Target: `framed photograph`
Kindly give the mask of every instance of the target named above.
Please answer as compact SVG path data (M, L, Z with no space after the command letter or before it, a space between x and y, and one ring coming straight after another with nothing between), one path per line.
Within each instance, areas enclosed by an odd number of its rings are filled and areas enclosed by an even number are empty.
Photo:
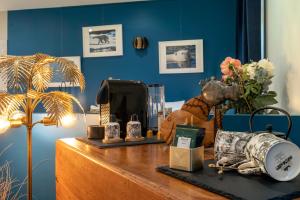
M203 72L203 40L199 39L197 40L191 40L171 41L167 41L159 42L159 68L160 74L186 73L198 73Z
M86 57L98 57L115 56L119 56L123 55L123 50L122 29L122 25L120 24L118 25L109 25L101 26L87 27L83 27L82 32L83 30L83 56Z
M49 85L49 87L76 87L80 85L75 85L68 83L70 82L65 82L64 76L63 75L58 69L58 64L54 63L52 63L51 66L53 70L53 74L52 81ZM67 59L74 62L81 72L81 61L80 56L71 56L69 57L61 57Z

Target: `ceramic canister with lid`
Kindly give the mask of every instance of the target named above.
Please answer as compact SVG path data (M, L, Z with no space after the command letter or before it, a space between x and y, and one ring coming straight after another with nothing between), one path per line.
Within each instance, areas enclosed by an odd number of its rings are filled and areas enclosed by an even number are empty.
M104 140L106 141L111 140L115 140L115 139L119 140L120 138L120 126L118 122L116 122L116 118L115 115L110 115L110 120L105 126L105 135Z
M134 113L131 117L131 119L127 124L127 129L126 127L127 134L127 138L134 138L141 137L141 124L138 119L138 116L135 114Z
M139 141L144 140L144 137L142 137L141 126L141 124L139 120L138 119L138 115L134 114L131 117L131 119L127 124L126 130L127 134L125 140L128 141Z

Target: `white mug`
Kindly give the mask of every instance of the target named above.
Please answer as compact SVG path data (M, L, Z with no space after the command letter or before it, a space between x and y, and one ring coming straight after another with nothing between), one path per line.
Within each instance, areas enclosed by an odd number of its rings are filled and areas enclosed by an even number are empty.
M297 145L293 143L278 137L270 133L262 133L257 135L253 136L247 144L245 149L245 153L247 158L244 163L238 166L238 172L242 174L247 174L264 173L275 179L279 181L288 181L293 179L299 175L300 171L300 151Z

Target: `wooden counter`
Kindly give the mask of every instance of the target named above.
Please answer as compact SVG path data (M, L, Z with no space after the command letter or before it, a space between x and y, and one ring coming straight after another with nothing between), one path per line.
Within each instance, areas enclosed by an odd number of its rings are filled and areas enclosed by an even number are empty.
M225 199L220 196L163 174L156 172L155 168L160 165L167 165L168 161L169 149L167 145L163 144L146 145L104 149L99 149L79 141L73 138L58 140L56 144L56 199L59 200L123 200L150 200L168 199L181 200L204 199Z

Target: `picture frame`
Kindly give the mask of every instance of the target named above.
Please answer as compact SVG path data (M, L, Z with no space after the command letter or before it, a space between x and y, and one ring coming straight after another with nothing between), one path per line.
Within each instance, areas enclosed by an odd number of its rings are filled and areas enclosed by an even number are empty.
M60 71L56 70L58 66L58 64L54 63L52 63L51 66L53 70L53 74L52 81L49 85L49 89L51 87L79 87L79 85L74 85L64 81L65 80ZM60 57L74 62L74 63L79 69L81 72L81 57L79 56L70 56L66 57Z
M191 73L200 73L204 71L203 62L203 39L197 39L195 40L189 40L167 41L163 41L159 42L159 73L162 74Z
M108 25L100 26L84 27L82 28L83 40L83 57L97 57L118 56L122 56L123 54L123 41L122 26L121 24L118 24L114 25Z

